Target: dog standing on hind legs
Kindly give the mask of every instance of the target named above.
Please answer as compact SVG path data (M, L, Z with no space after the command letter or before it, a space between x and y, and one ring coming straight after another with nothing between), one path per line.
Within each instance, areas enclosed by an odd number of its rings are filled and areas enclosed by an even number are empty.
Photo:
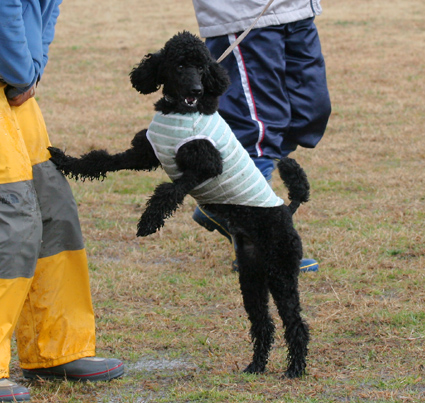
M53 161L64 174L79 179L101 179L109 172L124 170L151 170L162 166L173 182L160 184L154 191L138 224L137 236L146 236L157 231L182 203L187 194L193 196L199 204L218 216L225 219L238 247L239 277L244 306L251 324L250 332L254 349L253 360L244 371L250 373L261 373L265 371L274 337L275 326L269 312L269 294L271 294L283 323L288 351L288 365L285 375L290 378L300 377L305 373L309 336L308 325L302 320L298 288L299 263L302 257L302 242L293 225L292 216L301 203L308 202L309 186L304 170L292 159L284 158L278 164L279 173L289 192L291 203L287 206L273 191L217 111L219 96L227 89L228 81L226 73L212 57L202 41L188 32L182 32L171 38L159 52L146 55L130 74L132 86L142 94L154 93L162 86L163 97L155 104L156 114L148 129L136 134L129 149L113 156L104 150L92 151L78 158L65 155L60 149L49 147Z

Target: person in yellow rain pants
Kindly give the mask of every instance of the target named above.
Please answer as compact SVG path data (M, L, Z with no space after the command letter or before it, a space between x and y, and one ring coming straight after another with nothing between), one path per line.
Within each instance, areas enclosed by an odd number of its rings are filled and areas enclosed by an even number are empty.
M95 358L95 328L89 281L87 260L82 237L76 204L67 181L51 161L47 148L50 144L42 114L34 97L35 85L40 79L47 61L48 47L52 40L61 0L1 0L0 5L0 401L28 401L30 397L28 389L9 380L10 346L13 331L16 336L20 365L26 378L51 378L64 377L77 380L108 380L121 376L124 371L123 363L117 359Z

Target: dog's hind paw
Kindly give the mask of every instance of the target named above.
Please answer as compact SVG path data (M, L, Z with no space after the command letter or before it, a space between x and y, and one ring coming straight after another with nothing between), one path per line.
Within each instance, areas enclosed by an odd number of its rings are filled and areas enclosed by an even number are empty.
M299 378L305 375L306 373L304 367L303 369L297 368L299 369L288 368L287 371L285 371L283 378L291 379L298 378Z
M244 373L257 374L264 373L265 371L265 365L261 364L257 364L253 362L252 361L243 371Z

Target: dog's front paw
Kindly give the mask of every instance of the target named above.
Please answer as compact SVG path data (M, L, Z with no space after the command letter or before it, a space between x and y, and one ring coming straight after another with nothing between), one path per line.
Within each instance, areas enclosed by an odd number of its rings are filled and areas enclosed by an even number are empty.
M158 231L162 227L164 226L164 220L160 217L153 215L149 214L149 208L142 216L137 226L138 230L137 232L137 236L144 237L152 234Z
M145 237L154 233L158 230L157 229L155 226L142 225L144 226L138 226L138 230L136 235L139 237Z
M58 148L49 146L48 149L51 155L50 161L51 160L59 168L66 164L67 161L69 157L67 157L63 151Z
M76 158L66 155L63 151L55 147L48 147L49 153L50 151L51 156L50 160L55 164L58 170L62 172L66 176L67 176L76 180L80 179L83 181L87 178L78 171L79 170L75 170L75 163L77 160ZM91 178L90 176L87 177Z

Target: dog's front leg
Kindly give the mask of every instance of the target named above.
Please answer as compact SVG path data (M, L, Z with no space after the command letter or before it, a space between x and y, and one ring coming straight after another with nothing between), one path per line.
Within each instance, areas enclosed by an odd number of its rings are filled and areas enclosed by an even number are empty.
M165 219L171 216L183 202L186 195L197 186L209 179L222 173L222 162L221 157L217 149L207 140L192 140L179 148L176 157L176 163L179 170L183 173L181 177L172 183L163 183L158 186L147 203L146 208L138 224L138 229L137 236L146 236L155 232L164 226Z
M163 183L157 186L153 194L148 201L146 205L146 208L138 224L137 236L146 236L156 232L158 230L165 225L165 220L172 215L183 202L185 197L189 191L199 184L197 177L186 172L181 178L171 183Z
M107 172L117 171L126 169L135 170L151 170L159 167L159 162L149 142L146 137L146 130L143 130L135 135L132 141L132 147L121 153L111 155L105 150L94 150L77 158L67 155L60 149L53 147L48 148L51 154L51 159L64 174L75 179L83 180L88 179L92 180L105 178Z

